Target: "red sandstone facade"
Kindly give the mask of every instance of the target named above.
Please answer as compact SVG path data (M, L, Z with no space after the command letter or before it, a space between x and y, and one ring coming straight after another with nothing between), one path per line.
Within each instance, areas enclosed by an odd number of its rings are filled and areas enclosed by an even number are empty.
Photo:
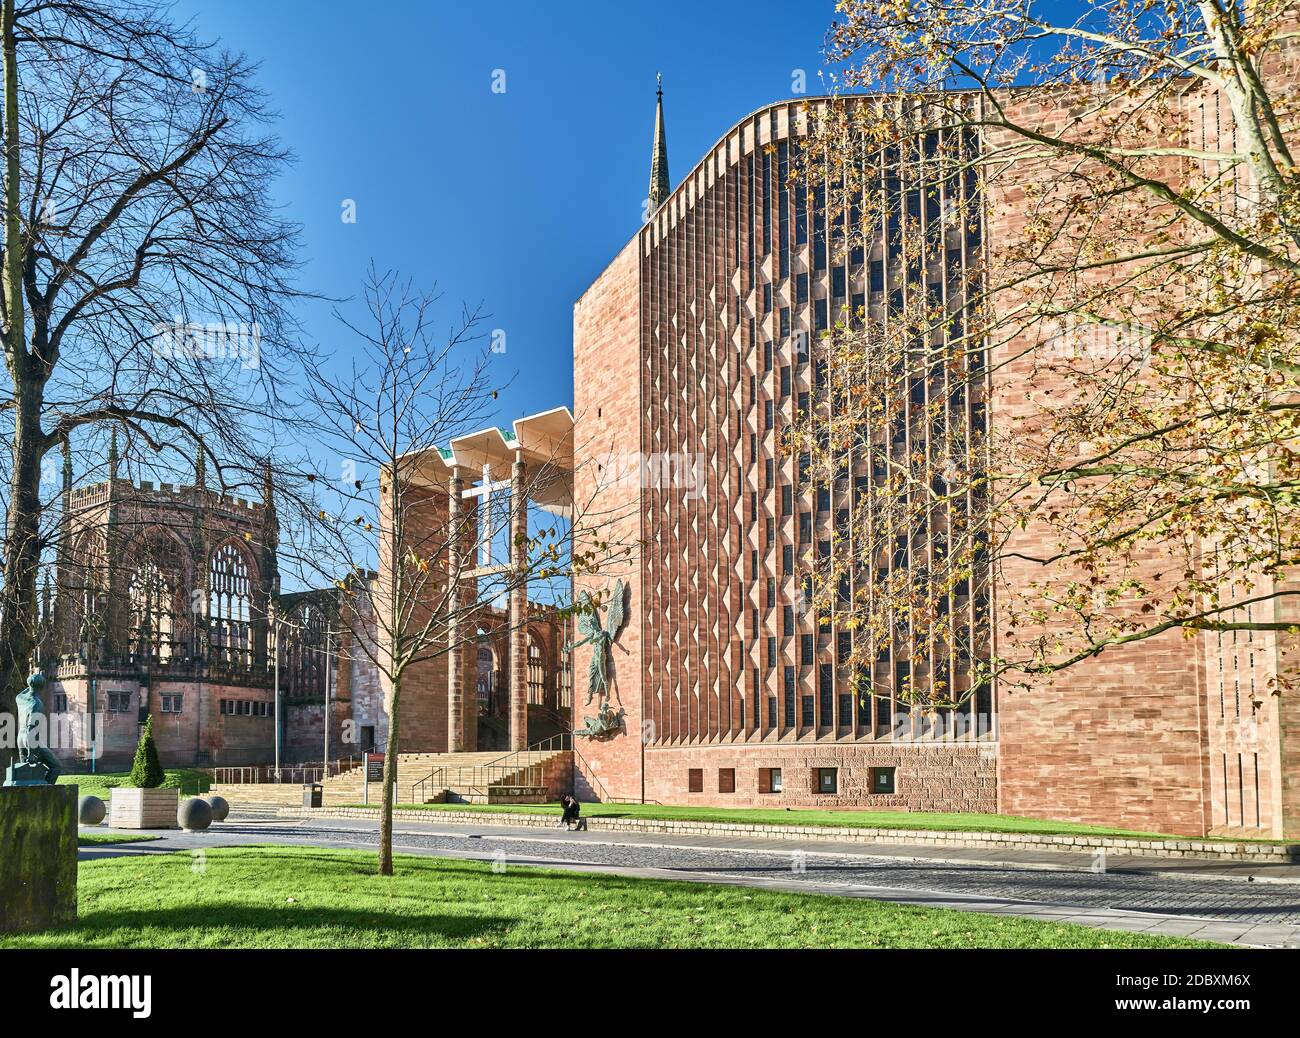
M1268 838L1300 835L1300 760L1294 737L1300 718L1293 695L1271 695L1276 676L1287 666L1282 651L1287 635L1260 631L1205 632L1191 639L1172 631L1140 643L1112 649L1059 675L1051 685L999 696L998 802L1004 813L1057 817L1144 830ZM989 240L1014 240L1025 223L1027 185L1050 184L1060 171L1049 160L1023 161L992 183L987 203ZM992 358L991 421L1032 430L1034 406L1024 390L1032 382L1023 352L1029 337L1022 335L1001 345ZM1239 148L1221 137L1232 124L1224 97L1198 89L1185 95L1181 121L1168 127L1169 143L1212 153ZM1014 119L1052 133L1076 114L1038 93L1014 99ZM1048 537L1033 525L1015 535L1007 550L1033 557L1051 554ZM1154 551L1131 574L1148 579L1168 566L1167 556ZM1268 605L1268 618L1253 606L1250 619L1283 619L1295 611L1289 598ZM1002 575L1009 584L1029 579L1029 567L1011 560ZM1212 544L1203 545L1204 578L1214 581ZM1253 595L1275 586L1273 578L1258 573ZM1179 182L1172 159L1166 177ZM1274 64L1270 73L1296 75ZM1277 60L1294 63L1293 54Z
M846 502L873 493L869 462L829 488L809 487L777 445L779 431L817 379L816 362L800 351L842 306L890 306L895 292L950 291L953 271L979 265L986 242L1017 235L1019 182L1005 176L982 208L996 217L973 229L945 230L944 263L911 277L892 255L818 256L816 206L805 213L782 187L789 146L803 131L799 104L781 103L762 109L735 126L685 178L576 304L574 323L575 409L578 491L627 518L612 533L641 549L629 571L581 579L576 590L608 588L618 576L630 583L629 622L614 648L613 702L626 712L626 730L608 739L580 741L576 761L581 792L606 798L730 806L836 806L1011 813L1188 834L1300 835L1300 752L1291 733L1300 721L1289 698L1260 694L1280 664L1278 638L1258 633L1207 634L1189 641L1174 633L1075 666L1047 689L1009 694L996 687L972 689L965 716L935 732L910 722L895 692L902 680L922 681L950 664L955 689L964 690L961 660L915 659L904 641L880 648L866 701L851 693L836 652L842 632L794 612L807 551ZM965 402L964 422L1009 423L1029 407L1014 361ZM630 456L699 459L699 481L689 488L600 479ZM974 587L955 607L975 653L989 652L997 590ZM1181 134L1212 140L1215 101L1193 98ZM1062 114L1030 96L1021 115L1048 125ZM915 216L928 228L932 213L918 200ZM1023 533L1023 547L1035 555L1037 531ZM590 650L579 651L574 672L585 674ZM1021 177L1049 175L1026 167Z
M625 733L579 744L578 773L593 776L593 791L615 798L725 805L874 806L918 810L995 810L991 689L975 689L963 709L942 715L945 735L928 726L898 737L898 726L912 727L900 683L952 670L952 660L921 659L905 641L880 647L867 696L856 695L841 660L848 632L818 621L801 607L802 580L810 559L851 504L875 492L866 456L832 486L813 487L780 447L780 434L823 376L810 343L844 308L883 304L888 291L923 291L919 282L882 280L884 256L832 257L826 247L824 215L785 186L803 116L797 103L766 107L734 128L686 178L575 306L575 441L585 453L576 467L580 493L594 493L602 510L633 515L609 539L635 541L641 548L631 574L605 573L581 585L598 590L622 575L631 584L628 625L615 647L614 704L627 712ZM975 587L953 610L974 645L987 645L987 608ZM962 268L980 244L957 230L950 235L944 263ZM602 472L627 472L629 456L647 460L651 479L602 481ZM984 400L970 398L956 421L976 421ZM589 652L575 658L575 673L584 673ZM951 283L946 267L933 273L941 284Z

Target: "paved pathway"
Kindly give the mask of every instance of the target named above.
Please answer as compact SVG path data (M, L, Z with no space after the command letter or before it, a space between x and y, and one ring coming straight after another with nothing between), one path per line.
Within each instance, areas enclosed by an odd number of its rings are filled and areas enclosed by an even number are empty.
M1268 947L1300 947L1300 868L1108 857L1105 873L1090 871L1091 857L998 849L944 849L942 859L918 847L880 845L794 844L790 842L660 834L553 831L503 825L427 824L401 821L394 834L397 851L656 878L733 884L1019 916L1116 929ZM378 823L367 819L297 819L240 815L204 834L167 833L158 841L82 848L82 859L259 843L275 843L339 847L374 847Z

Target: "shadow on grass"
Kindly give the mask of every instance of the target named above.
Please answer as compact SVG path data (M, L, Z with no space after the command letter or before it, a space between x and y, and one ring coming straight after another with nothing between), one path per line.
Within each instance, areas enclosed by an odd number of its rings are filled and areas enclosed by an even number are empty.
M80 945L148 930L165 930L175 934L188 930L202 931L214 929L241 931L253 939L247 944L235 937L233 946L298 947L300 938L333 930L341 931L337 947L352 946L356 937L372 930L403 935L404 942L414 935L449 942L462 942L478 937L500 937L518 921L498 917L372 912L326 907L275 908L210 902L192 907L171 907L142 910L106 910L85 912L74 930L32 935L53 938L53 943ZM263 937L273 936L275 940L263 944Z
M281 947L322 946L321 937L339 932L338 946L370 945L364 934L401 935L400 943L468 943L478 937L491 943L524 920L511 907L527 914L527 904L513 904L514 898L538 894L535 871L515 869L496 874L488 862L407 855L396 856L394 878L377 876L377 857L362 852L263 845L212 849L200 876L194 872L195 853L186 850L158 856L134 856L148 870L140 892L154 885L171 900L145 907L84 906L76 931L32 935L56 945L119 945L124 935L134 945L142 932L222 931L236 947ZM381 903L371 908L313 904L329 894L325 885L359 882L349 895L368 900L385 894L399 899L404 909L390 911ZM270 897L295 896L298 904L249 904L233 899L212 899L212 883L232 883ZM571 873L558 873L551 884L548 896L565 903L590 889L590 881ZM476 905L487 911L447 914L422 910L425 903L439 904ZM92 868L116 870L117 863L98 862ZM197 898L187 905L187 887ZM295 890L295 872L303 879ZM491 905L496 898L513 903Z

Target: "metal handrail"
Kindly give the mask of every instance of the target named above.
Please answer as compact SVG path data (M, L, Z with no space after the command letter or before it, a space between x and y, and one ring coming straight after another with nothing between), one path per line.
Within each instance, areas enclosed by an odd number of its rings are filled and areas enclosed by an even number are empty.
M509 769L513 767L517 770L521 767L525 770L536 769L541 774L541 766L525 763L519 764L520 754L530 754L540 752L560 752L566 749L572 749L572 732L563 732L521 750L516 750L490 762L485 768ZM545 784L543 779L536 782L522 784L536 786Z
M336 777L355 769L359 764L358 758L351 756L321 765L304 765L282 766L278 770L272 765L232 767L220 767L213 769L213 782L217 784L299 784L311 782L321 782L332 776Z
M523 753L544 752L559 752L563 750L572 748L572 731L559 733L546 739L520 750L511 751L499 758L494 759L488 762L489 766L501 765L513 758Z
M427 801L429 787L438 788L433 782L445 773L445 768L438 768L411 786L411 803L423 804ZM417 789L420 794L417 796Z
M576 746L572 732L565 732L541 741L524 750L513 751L485 765L473 766L439 767L411 786L411 799L412 803L425 803L430 790L447 789L453 786L468 787L471 794L485 795L490 786L507 784L537 786L544 785L544 769L541 764L513 765L505 763L524 753L570 750L575 756L574 777L577 773L576 763L581 762L585 779L596 789L602 803L630 804L643 803L639 798L614 798ZM479 781L486 774L517 774L522 771L538 778L536 782L508 783L501 781ZM470 774L470 781L464 781L465 772ZM456 779L448 779L453 773Z
M521 754L540 752L559 752L572 748L572 732L563 732L536 743L524 750L512 751L483 765L475 766L439 767L411 786L411 803L425 803L430 790L447 789L454 785L471 785L460 780L452 782L447 781L447 771L460 772L496 768L506 771L541 767L540 765L520 764L516 760ZM522 785L544 785L544 780L533 783L518 783Z
M577 749L576 744L570 747L575 757L575 764L573 775L575 779L578 771L576 764L579 760L584 766L584 776L589 783L597 787L601 803L622 803L631 804L644 802L635 798L615 798L610 795L607 789L597 776L589 763ZM571 787L571 791L576 798L576 788Z
M540 764L528 765L469 765L439 768L412 786L412 802L423 803L430 789L447 789L455 787L471 787L476 789L484 787L520 786L536 787L545 785L545 770Z
M576 746L572 731L558 734L522 750L513 751L484 765L475 766L439 767L411 786L411 803L425 803L431 790L447 789L453 786L470 787L471 793L483 793L484 790L476 780L478 773L486 773L490 770L507 773L523 770L543 772L542 766L534 764L510 766L509 762L525 753L570 750L575 756L574 777L577 773L576 763L581 762L585 779L594 787L603 803L635 804L644 802L637 798L614 798ZM545 783L541 781L513 784L538 786ZM462 780L465 772L472 774L469 782ZM486 785L501 785L506 783L488 781ZM456 780L449 780L449 773L456 773Z
M475 785L539 786L543 784L544 770L540 765L522 766L524 767L481 765L460 767L446 769L450 774L449 786Z

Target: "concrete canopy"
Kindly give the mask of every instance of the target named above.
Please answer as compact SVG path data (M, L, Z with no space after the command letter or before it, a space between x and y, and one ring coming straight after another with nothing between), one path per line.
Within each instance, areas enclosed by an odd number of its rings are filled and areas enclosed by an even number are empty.
M519 459L526 465L529 500L544 510L566 517L571 514L573 477L573 415L567 407L560 407L515 420L511 429L491 427L454 438L448 446L423 449L404 456L415 461L408 478L417 485L446 487L456 468L469 486L481 479L485 465L489 467L492 481L509 480L514 462Z

